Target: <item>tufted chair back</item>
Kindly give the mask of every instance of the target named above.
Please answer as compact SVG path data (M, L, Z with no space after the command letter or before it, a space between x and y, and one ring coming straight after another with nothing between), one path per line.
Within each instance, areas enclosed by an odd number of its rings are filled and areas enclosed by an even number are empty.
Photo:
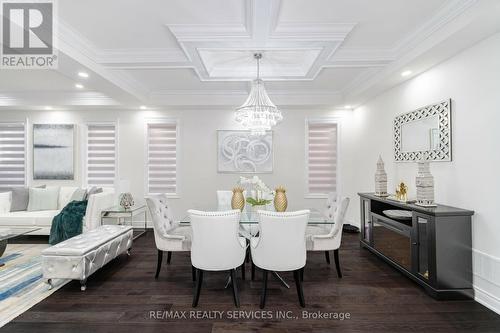
M241 214L239 210L235 210L212 212L206 212L194 210L188 210L191 222L192 232L191 260L193 266L199 269L210 271L217 271L233 269L242 265L245 257L246 249L245 239L238 237L240 216Z
M339 197L337 201L337 205L335 210L334 219L334 223L330 231L329 236L333 238L337 244L336 243L335 247L340 247L342 231L342 228L345 220L345 216L350 202L350 199L346 197Z
M153 222L155 237L162 237L164 238L168 236L168 231L176 227L172 215L170 206L167 198L165 194L161 194L159 195L151 196L146 198L146 202Z
M233 209L231 207L232 191L224 190L217 190L217 203L218 207L217 210L220 211L225 211Z
M256 266L271 271L290 271L299 269L305 266L306 260L306 243L305 234L310 212L309 210L305 210L293 212L286 212L282 213L258 210L260 236L252 239L252 257Z
M336 205L336 199L337 199L334 192L329 192L326 200L323 212L323 215L328 219L333 219L334 217Z

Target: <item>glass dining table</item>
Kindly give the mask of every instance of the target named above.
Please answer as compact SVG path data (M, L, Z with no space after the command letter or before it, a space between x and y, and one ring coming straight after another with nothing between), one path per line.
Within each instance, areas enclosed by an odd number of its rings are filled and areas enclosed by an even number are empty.
M249 240L252 237L257 235L258 231L258 225L259 221L257 212L253 211L243 211L241 215L240 222L240 234ZM319 210L314 208L310 208L310 213L308 221L308 226L320 226L331 227L334 223L334 221L324 216ZM289 284L276 272L272 272L273 276L275 276L281 284L287 288L290 288ZM190 219L189 215L183 218L179 221L180 225L190 225ZM229 277L226 283L226 288L228 287L231 281Z
M314 208L310 208L310 213L308 223L308 225L323 225L325 226L334 224L334 221L324 216L319 210ZM240 221L240 226L245 226L250 228L255 227L257 231L259 221L257 212L251 211L242 211ZM178 222L182 225L190 225L190 218L188 214Z

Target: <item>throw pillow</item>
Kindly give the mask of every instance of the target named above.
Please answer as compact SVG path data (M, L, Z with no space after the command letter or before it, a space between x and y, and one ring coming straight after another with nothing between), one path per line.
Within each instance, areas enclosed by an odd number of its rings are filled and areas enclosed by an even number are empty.
M50 187L46 188L29 188L29 201L27 211L57 210L58 206L59 188L57 187Z
M102 188L98 188L94 186L93 188L92 186L92 188L88 190L85 200L88 200L89 199L91 195L99 193L102 193L103 191L103 189Z
M25 188L12 188L11 207L9 212L26 211L28 206L29 200L29 188L23 187ZM45 184L37 187L38 188L45 188Z
M70 202L75 201L81 201L85 200L87 193L88 192L84 189L80 189L80 188L76 190L71 197Z
M2 214L10 212L11 204L11 197L12 193L10 192L3 192L5 193L0 193L0 214Z

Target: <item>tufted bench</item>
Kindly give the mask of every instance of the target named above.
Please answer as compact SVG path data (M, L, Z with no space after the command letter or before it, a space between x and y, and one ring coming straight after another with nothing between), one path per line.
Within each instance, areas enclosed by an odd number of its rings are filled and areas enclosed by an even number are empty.
M67 279L80 280L82 292L86 289L86 281L88 277L100 268L119 255L125 252L128 254L132 245L133 231L132 226L109 225L105 225L69 239L42 251L42 261L43 275L52 289L52 279Z

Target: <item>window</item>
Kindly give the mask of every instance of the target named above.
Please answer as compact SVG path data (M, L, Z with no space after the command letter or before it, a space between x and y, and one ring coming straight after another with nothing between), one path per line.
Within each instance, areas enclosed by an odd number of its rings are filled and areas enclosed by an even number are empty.
M116 124L112 123L103 123L99 124L87 124L86 152L86 180L87 186L112 187L114 186L117 174L116 168L117 164L117 135Z
M26 127L25 123L0 123L0 192L7 191L14 187L22 187L26 186Z
M151 122L147 124L147 144L146 151L147 171L146 192L149 194L158 194L163 193L173 195L177 195L177 146L178 128L176 120L164 121Z
M334 120L308 120L306 133L307 133L306 155L307 161L307 188L308 196L313 197L325 197L328 193L332 192L337 196L338 164L338 123Z

